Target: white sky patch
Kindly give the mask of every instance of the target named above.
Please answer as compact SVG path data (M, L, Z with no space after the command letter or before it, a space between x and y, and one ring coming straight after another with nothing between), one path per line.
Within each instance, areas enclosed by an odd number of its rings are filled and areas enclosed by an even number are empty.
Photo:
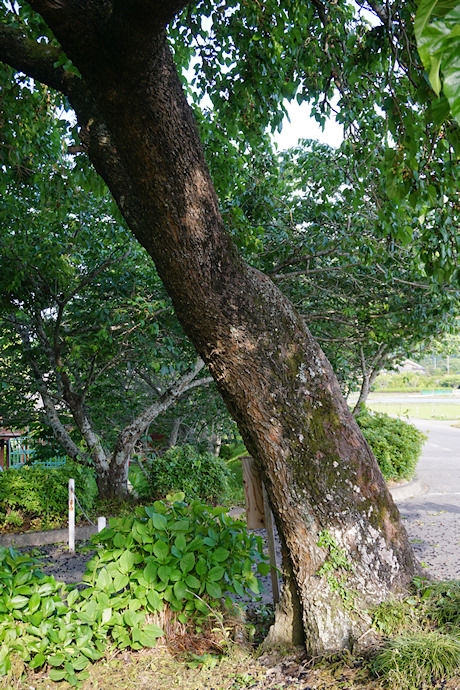
M277 132L272 135L273 140L276 144L279 150L285 150L293 147L298 144L299 139L313 139L336 148L343 142L343 127L337 123L332 119L327 119L324 129L318 124L314 118L310 116L310 107L307 103L299 104L294 100L286 106L289 114L289 119L285 118L281 132Z

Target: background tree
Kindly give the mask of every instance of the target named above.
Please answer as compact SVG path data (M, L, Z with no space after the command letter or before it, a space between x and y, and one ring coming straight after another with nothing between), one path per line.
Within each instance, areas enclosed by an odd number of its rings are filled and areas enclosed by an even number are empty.
M70 457L91 463L95 467L100 495L123 496L127 491L128 465L134 446L153 421L189 390L212 380L196 376L203 368L174 318L172 307L152 264L123 226L105 189L85 190L78 185L79 176L62 154L62 135L67 126L55 120L55 103L45 90L34 90L35 101L41 97L42 108L30 114L24 104L31 96L18 86L15 104L20 119L8 114L13 125L3 139L3 151L8 151L3 172L3 196L0 214L2 229L0 262L2 359L1 364L2 395L0 410L3 423L20 429L42 419L52 430L58 443ZM28 161L30 138L35 137L35 147L42 137L49 153ZM3 101L6 116L6 97Z
M379 169L379 152L369 153L364 163L359 156L307 140L294 149L276 155L270 152L248 155L246 167L229 181L224 217L249 261L271 277L297 307L330 360L345 394L360 388L360 395L356 410L366 399L372 384L381 369L416 352L420 345L450 330L456 330L460 294L455 276L428 275L420 255L423 249L418 230L420 223L409 203L398 204L389 197ZM437 232L448 224L455 226L459 223L456 194L444 198L444 206L432 221L432 232ZM393 225L391 234L379 224L379 213L384 208ZM396 238L401 226L410 230L405 242Z

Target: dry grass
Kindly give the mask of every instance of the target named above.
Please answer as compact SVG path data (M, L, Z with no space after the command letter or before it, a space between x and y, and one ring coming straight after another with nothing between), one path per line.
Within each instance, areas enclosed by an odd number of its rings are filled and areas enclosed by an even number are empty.
M307 661L300 650L288 650L272 653L256 659L253 653L234 644L227 654L219 656L205 653L198 657L194 653L178 654L168 646L158 645L155 649L136 653L122 652L107 657L90 668L90 677L80 687L84 690L195 690L388 690L388 686L371 677L361 659L338 655L326 659L316 666ZM16 660L8 679L0 679L0 690L68 690L67 682L52 683L45 673L26 672L22 663ZM460 690L460 676L434 685L423 686L423 690Z

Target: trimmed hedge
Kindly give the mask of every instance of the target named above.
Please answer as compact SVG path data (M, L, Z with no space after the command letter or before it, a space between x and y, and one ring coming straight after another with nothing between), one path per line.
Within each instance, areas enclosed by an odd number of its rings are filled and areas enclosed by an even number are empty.
M371 413L365 408L356 419L376 458L385 480L394 480L411 479L414 475L416 466L421 454L423 445L428 437L413 425L400 419L392 417L384 413Z

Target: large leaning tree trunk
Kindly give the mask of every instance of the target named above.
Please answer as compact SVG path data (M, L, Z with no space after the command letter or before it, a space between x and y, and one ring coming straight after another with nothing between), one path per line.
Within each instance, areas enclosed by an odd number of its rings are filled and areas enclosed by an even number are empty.
M108 185L131 229L153 258L184 329L209 368L247 446L261 468L278 527L286 545L302 616L306 647L311 654L349 646L368 629L367 607L405 589L418 569L398 513L372 455L342 397L330 365L292 305L267 277L244 263L225 230L191 110L186 101L166 40L165 26L184 5L182 0L159 1L32 0L31 5L42 14L63 48L82 74L81 80L54 67L57 55L51 45L31 45L5 28L0 29L0 57L17 68L65 92L76 110L91 160ZM350 567L337 569L337 554L344 551Z

